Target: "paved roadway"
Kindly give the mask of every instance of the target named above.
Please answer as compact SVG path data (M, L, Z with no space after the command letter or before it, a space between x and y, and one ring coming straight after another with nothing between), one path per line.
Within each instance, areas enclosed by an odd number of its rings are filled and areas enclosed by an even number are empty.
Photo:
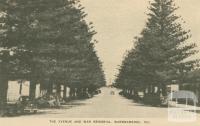
M78 100L71 102L64 106L63 105L61 109L50 109L40 110L37 114L31 115L26 115L15 117L13 118L22 119L22 124L25 119L29 120L35 118L44 120L46 123L45 119L52 118L63 118L67 119L72 118L81 118L85 119L86 118L99 119L101 118L109 120L111 118L119 118L127 121L132 120L137 121L137 120L150 122L149 124L143 125L143 123L138 125L141 126L174 126L186 126L190 125L195 126L200 126L199 122L200 116L199 117L200 114L197 114L196 118L197 116L198 121L193 122L192 124L188 123L177 123L169 122L168 119L168 109L166 108L154 107L149 106L145 106L141 104L136 103L132 100L129 100L123 97L118 94L120 90L118 90L114 88L103 88L101 89L102 93L90 99L84 100ZM110 93L111 91L115 91L115 95L111 95ZM136 124L129 124L124 126L131 126L135 125L136 126ZM117 126L122 126L122 124L114 124ZM32 125L30 126L34 126L37 124L31 123ZM9 121L7 121L3 123L9 123Z
M93 118L91 117L98 118L152 118L157 117L161 118L162 117L167 118L167 108L154 107L148 106L144 106L141 104L136 103L132 100L129 100L123 97L118 94L120 90L113 88L106 88L106 87L101 89L102 93L90 99L84 100L78 100L71 102L66 105L61 108L63 109L51 109L41 110L38 114L34 115L30 115L20 116L23 117L50 117L55 118L53 117L70 118L68 117L77 118ZM110 93L111 91L115 91L115 95L111 95Z

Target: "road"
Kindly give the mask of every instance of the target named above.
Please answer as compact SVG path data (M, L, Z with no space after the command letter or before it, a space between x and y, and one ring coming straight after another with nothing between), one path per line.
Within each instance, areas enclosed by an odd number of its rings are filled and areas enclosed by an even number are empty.
M55 118L59 117L64 118L152 118L157 117L162 118L160 117L166 118L167 116L167 108L153 107L149 106L145 106L141 104L136 103L132 100L127 99L123 97L118 94L120 90L113 88L106 88L106 87L101 89L102 93L90 99L84 100L78 100L71 102L64 106L63 105L61 109L49 109L41 110L37 113L39 114L32 115L28 115L20 116L21 117L42 117ZM114 90L115 94L116 95L111 95L110 92Z
M107 120L114 119L118 120L127 121L131 120L136 121L138 120L142 122L146 121L150 122L145 125L146 126L164 125L166 126L170 125L171 126L186 126L190 125L195 126L199 126L199 124L200 114L195 115L195 116L197 120L195 122L195 120L190 123L182 123L186 121L182 117L183 113L182 110L180 114L181 119L181 123L176 123L167 119L169 119L168 110L168 108L145 106L141 104L137 103L132 100L127 99L119 95L120 90L113 88L106 88L106 87L101 89L102 93L90 99L84 100L78 100L67 103L68 104L61 107L63 108L57 109L49 109L41 110L36 114L30 115L26 115L15 117L12 118L17 119L21 119L21 123L24 124L24 120L29 121L33 119L42 119L33 123L29 123L29 125L34 126L38 123L42 121L45 126L48 121L45 121L45 119L53 118L53 119L57 118L58 119L68 119L79 118L86 119L90 118L95 119L100 119ZM9 121L8 120L4 122L5 124L10 123L15 124L15 122ZM115 95L111 95L110 93L111 91L115 91ZM144 123L139 123L138 126L143 126ZM125 126L131 126L134 124L130 123ZM117 124L114 125L118 126L121 126L121 123ZM190 112L186 111L186 114L190 113L190 114L194 112ZM175 113L175 116L177 116L177 113ZM93 123L90 124L93 125Z

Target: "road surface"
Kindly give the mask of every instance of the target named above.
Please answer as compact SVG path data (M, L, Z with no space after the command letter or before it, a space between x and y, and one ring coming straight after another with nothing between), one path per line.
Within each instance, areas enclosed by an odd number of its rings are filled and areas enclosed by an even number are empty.
M37 113L39 114L29 115L24 115L19 117L42 117L55 118L59 117L64 118L152 118L157 117L162 118L167 118L167 108L153 107L149 106L145 106L141 104L136 103L132 100L127 99L123 97L118 94L120 90L113 88L106 88L106 87L101 89L102 93L90 99L84 100L78 100L71 102L64 106L63 105L61 109L49 109L41 110ZM111 91L115 91L115 95L111 95Z
M97 119L103 119L107 120L114 119L118 120L127 121L131 120L136 121L138 120L142 122L144 121L148 121L150 123L145 124L144 126L154 126L162 125L169 126L167 125L174 126L187 126L190 124L193 126L199 126L199 121L197 121L198 120L200 119L200 114L195 115L196 119L196 122L195 120L190 123L182 123L182 121L185 122L185 119L182 120L181 123L174 123L173 121L169 121L168 108L155 107L147 106L141 105L143 104L136 103L132 100L127 99L119 95L120 90L113 88L103 88L101 89L102 93L90 99L84 100L78 100L67 103L68 104L59 109L49 109L41 110L36 114L30 115L26 115L15 117L14 118L18 119L22 119L21 122L23 124L25 119L27 121L34 119L43 119L38 122L31 123L28 123L32 126L34 126L41 121L47 122L49 122L44 120L47 119L51 118L64 119L81 118L83 119L88 118ZM137 125L131 123L126 125L127 126ZM16 123L14 122L7 121L3 123ZM138 126L143 126L143 125L145 123L139 123ZM113 95L111 95L111 91L113 91L116 93ZM117 126L121 126L122 124L120 123L115 125ZM180 114L182 118L183 113L181 112ZM190 114L193 112L189 112L185 111ZM175 113L175 117L176 115L178 113ZM93 125L92 122L91 125ZM56 123L55 126L57 126Z

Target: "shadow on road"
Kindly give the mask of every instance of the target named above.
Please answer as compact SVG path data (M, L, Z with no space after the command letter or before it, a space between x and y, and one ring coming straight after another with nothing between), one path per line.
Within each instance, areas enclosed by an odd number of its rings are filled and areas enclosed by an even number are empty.
M75 107L78 107L87 105L87 104L83 102L85 102L89 99L84 99L82 100L76 100L68 102L63 105L62 105L58 108L49 108L41 109L35 114L34 115L35 116L37 117L37 115L46 115L50 114L53 115L51 114L56 115L58 115L62 112L60 111L71 109ZM34 116L32 115L34 114L24 114L22 115L18 115L18 117L23 116Z

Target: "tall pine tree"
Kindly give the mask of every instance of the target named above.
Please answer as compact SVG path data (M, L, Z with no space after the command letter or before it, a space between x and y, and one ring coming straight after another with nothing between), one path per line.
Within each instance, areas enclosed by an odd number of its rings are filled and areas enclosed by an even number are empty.
M144 89L148 88L148 92L155 93L154 87L158 87L157 94L162 88L162 94L166 96L166 85L171 84L173 80L179 81L181 78L181 73L192 70L197 60L189 61L185 59L196 53L195 47L195 43L187 43L188 39L191 37L189 31L185 31L182 27L181 23L179 22L180 17L175 14L175 12L178 8L174 4L173 0L155 0L150 3L150 9L149 7L150 12L148 15L149 17L145 27L141 33L140 37L136 37L135 52L135 63L131 64L133 65L137 62L140 64L138 68L142 70L139 74L141 81L146 80L143 85ZM132 79L134 80L137 78L133 75ZM135 72L139 69L136 68L133 72ZM142 86L139 82L137 86Z
M30 80L31 84L30 96L34 98L35 83L40 83L51 92L53 83L57 85L57 89L59 90L61 83L70 86L79 87L88 85L86 80L90 77L90 73L95 73L96 77L105 80L101 64L97 56L94 52L94 47L92 41L92 37L95 33L95 31L91 29L91 27L84 19L86 15L83 10L83 8L79 5L79 1L73 0L9 0L0 3L1 12L4 12L0 19L1 23L0 45L1 49L0 51L1 83L1 106L5 106L7 93L6 89L8 80L12 80L21 79ZM95 85L96 81L93 77L91 85ZM101 85L104 85L104 80ZM90 60L91 57L94 60Z

